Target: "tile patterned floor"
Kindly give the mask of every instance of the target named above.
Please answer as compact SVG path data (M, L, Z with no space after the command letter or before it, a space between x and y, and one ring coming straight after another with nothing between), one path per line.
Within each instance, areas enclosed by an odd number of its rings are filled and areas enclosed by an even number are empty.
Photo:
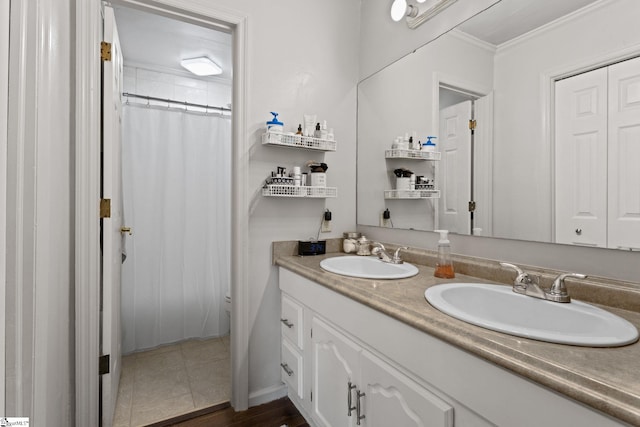
M113 427L134 427L143 426L166 419L224 402L229 400L231 391L229 336L204 340L192 340L126 356L122 360L122 370Z

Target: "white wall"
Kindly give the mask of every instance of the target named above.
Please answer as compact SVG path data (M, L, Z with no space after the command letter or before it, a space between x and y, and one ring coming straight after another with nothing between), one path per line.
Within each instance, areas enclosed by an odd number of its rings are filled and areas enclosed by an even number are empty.
M598 6L567 20L560 26L551 26L499 47L495 58L495 92L496 96L494 158L494 236L537 241L552 241L552 202L553 168L549 160L553 155L552 143L544 133L547 118L544 114L547 101L554 102L552 97L544 98L542 79L544 75L564 70L565 74L573 70L578 70L589 64L600 64L602 59L635 46L636 54L640 53L640 33L637 29L638 6L636 0L619 0L601 3L606 10ZM519 198L523 203L512 203Z
M390 17L391 0L367 0L362 2L361 13L360 48L359 52L360 70L360 79L365 78L406 55L495 3L499 0L459 0L435 17L413 30L409 29L404 20L397 22L392 21Z
M395 137L416 131L418 141L425 142L427 136L439 136L439 123L434 123L434 104L432 100L439 97L437 78L469 85L466 89L482 87L489 93L493 84L493 49L460 36L446 34L387 67L379 72L360 82L358 89L358 137L361 145L357 155L358 167L357 220L359 224L378 225L381 212L389 208L394 227L434 230L434 213L437 208L437 200L384 200L382 189L390 190L395 188L395 176L392 172L397 168L402 167L432 179L435 175L435 162L393 159L385 159L384 152L390 148ZM468 72L471 68L473 72L470 78ZM450 55L453 50L457 55Z
M231 104L232 92L231 82L211 81L204 79L193 78L156 71L144 67L132 66L124 66L123 81L124 91L130 93L198 104L221 107L226 107ZM146 99L124 98L132 103L147 103ZM161 105L165 106L168 104L158 101L149 101L149 105ZM190 110L199 111L203 110L196 107L186 107ZM172 103L171 107L179 107Z
M260 401L261 395L280 385L280 331L279 312L280 308L277 269L271 265L271 241L305 239L316 235L325 206L333 212L333 231L320 237L338 237L345 231L355 229L355 146L356 88L358 74L359 0L285 0L277 2L266 2L259 0L215 0L216 6L232 9L248 16L248 90L247 133L250 145L249 187L251 192L250 211L249 283L250 295L249 389L251 402ZM303 165L308 159L323 160L328 164L328 185L338 187L338 198L316 200L267 198L260 194L265 179L276 166L283 166L290 170L295 165ZM314 113L334 129L338 152L322 154L310 151L263 146L260 139L271 111L278 111L287 131L292 131L302 122L304 113Z

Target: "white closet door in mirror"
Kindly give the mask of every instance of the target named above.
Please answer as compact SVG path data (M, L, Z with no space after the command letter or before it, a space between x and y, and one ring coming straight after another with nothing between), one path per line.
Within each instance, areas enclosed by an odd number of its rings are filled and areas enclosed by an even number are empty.
M608 152L608 248L631 249L640 250L640 167L640 58L637 58L609 66L609 117Z
M560 243L603 247L607 246L607 76L606 67L556 82L555 147L555 186L556 222L555 226L556 242ZM526 165L528 159L518 159ZM527 200L527 195L523 195L523 200ZM526 167L521 171L526 174Z

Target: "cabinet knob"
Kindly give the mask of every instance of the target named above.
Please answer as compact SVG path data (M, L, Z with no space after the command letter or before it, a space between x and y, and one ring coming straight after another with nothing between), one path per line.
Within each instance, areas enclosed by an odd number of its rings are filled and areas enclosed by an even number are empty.
M581 228L577 228L575 231L576 235L580 235L582 234L582 230Z

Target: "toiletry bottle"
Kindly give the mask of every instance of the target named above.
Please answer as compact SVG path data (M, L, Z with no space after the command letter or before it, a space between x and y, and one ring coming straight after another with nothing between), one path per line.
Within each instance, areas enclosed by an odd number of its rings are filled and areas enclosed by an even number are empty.
M283 123L278 120L278 113L274 112L270 112L273 116L272 120L266 122L268 132L277 132L282 133L284 129L283 127Z
M298 165L293 168L294 186L300 186L301 184L301 169Z
M296 134L297 135L298 135L302 136L303 134L302 130L302 126L303 125L299 124Z
M319 121L316 125L316 127L313 135L315 139L316 138L321 138L321 129Z
M436 137L432 136L428 136L427 138L427 142L426 142L422 145L422 149L423 151L434 152L436 151L436 145L437 144L433 143L432 139L436 139Z
M440 233L440 239L438 242L438 257L434 274L435 277L450 279L455 277L453 265L451 259L451 251L450 242L448 239L448 230L433 230L436 232Z
M327 126L327 122L325 119L321 127L321 139L325 139L326 141L328 134Z

